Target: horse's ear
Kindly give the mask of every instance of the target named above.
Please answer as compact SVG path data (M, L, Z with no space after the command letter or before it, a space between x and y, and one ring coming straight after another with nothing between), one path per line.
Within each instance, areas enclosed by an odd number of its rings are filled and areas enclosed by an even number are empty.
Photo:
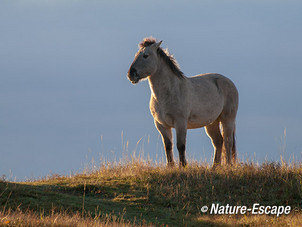
M156 44L156 49L159 48L162 42L162 40L157 43Z
M158 49L160 46L162 42L162 40L157 43L156 42L153 44L152 45L153 48Z

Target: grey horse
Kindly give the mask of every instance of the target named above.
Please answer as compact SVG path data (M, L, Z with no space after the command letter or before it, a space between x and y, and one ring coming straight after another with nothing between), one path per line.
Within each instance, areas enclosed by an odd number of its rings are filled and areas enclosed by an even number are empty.
M172 128L176 129L177 147L179 155L180 166L186 166L187 162L185 156L187 129L191 129L205 127L207 135L210 137L214 148L214 155L213 166L221 164L223 153L225 162L228 164L236 163L237 155L235 140L235 122L238 106L238 92L233 82L229 79L219 74L210 73L198 75L193 77L186 77L180 69L175 59L165 50L160 47L162 41L158 42L154 38L150 37L144 39L139 45L139 49L128 72L128 79L134 84L144 79L148 79L149 85L151 90L150 107L151 114L153 115L155 126L160 133L164 144L168 166L174 166L172 132Z

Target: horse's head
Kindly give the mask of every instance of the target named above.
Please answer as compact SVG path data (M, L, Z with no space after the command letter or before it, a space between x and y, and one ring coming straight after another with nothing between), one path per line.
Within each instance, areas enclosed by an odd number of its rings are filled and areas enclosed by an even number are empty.
M138 83L140 80L145 79L149 76L156 72L158 68L159 57L157 53L158 48L159 48L162 41L158 42L153 38L145 38L139 45L140 49L139 50L136 54L133 63L132 63L128 72L128 79L134 84Z

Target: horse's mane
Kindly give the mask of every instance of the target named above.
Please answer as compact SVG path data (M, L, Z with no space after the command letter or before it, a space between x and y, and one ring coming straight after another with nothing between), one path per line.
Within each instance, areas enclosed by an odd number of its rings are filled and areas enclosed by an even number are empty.
M181 71L179 66L177 62L173 56L169 53L167 49L162 49L160 46L157 50L158 55L159 55L172 71L177 77L181 78L181 79L185 77L183 72ZM152 37L147 37L149 38L145 38L142 42L139 43L139 48L142 48L150 46L155 43L156 43L156 39Z

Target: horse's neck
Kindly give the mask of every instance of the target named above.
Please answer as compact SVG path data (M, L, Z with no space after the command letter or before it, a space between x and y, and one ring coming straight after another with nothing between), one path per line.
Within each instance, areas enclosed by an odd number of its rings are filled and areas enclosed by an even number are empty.
M173 95L173 94L179 86L180 80L174 75L173 74L169 68L165 66L166 67L161 67L155 74L150 76L148 80L151 91L153 97L158 100L162 99L166 99L168 95Z

